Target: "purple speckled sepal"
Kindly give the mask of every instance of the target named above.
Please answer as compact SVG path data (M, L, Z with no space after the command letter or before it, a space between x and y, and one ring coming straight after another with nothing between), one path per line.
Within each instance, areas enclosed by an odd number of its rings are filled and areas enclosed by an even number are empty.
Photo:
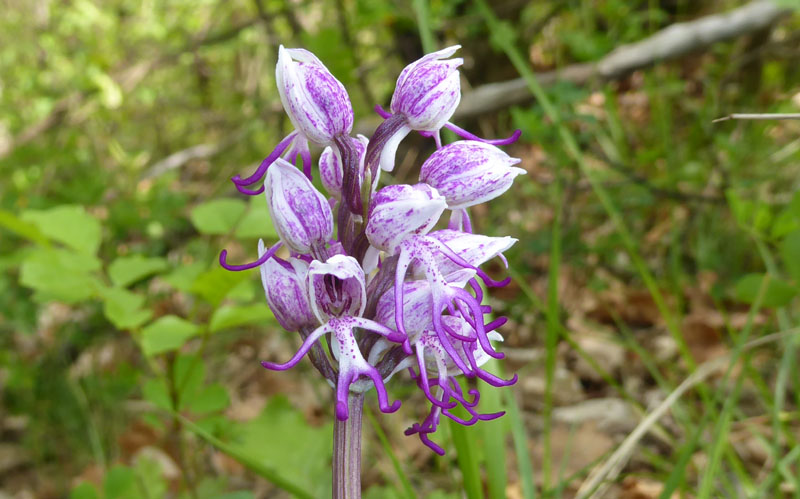
M291 258L288 262L272 257L260 265L260 272L266 299L278 322L288 331L297 331L306 326L315 325L316 321L313 315L307 298L306 287L306 277L308 270L308 264L302 260ZM263 241L259 241L258 251L260 256L267 254Z
M370 243L375 247L388 252L393 253L398 244L410 235L427 233L439 219L446 206L445 198L439 194L436 190L425 184L408 185L402 184L386 186L377 192L373 198L370 208L369 219L366 229L366 235Z
M526 173L523 169L513 166L521 161L516 158L512 158L495 146L481 142L468 140L455 142L435 151L423 164L420 171L420 180L436 188L447 200L449 210L458 210L496 198L510 188L516 176Z
M265 183L265 193L270 214L276 230L285 244L297 253L309 253L314 247L323 245L331 239L333 232L333 215L327 198L315 188L304 174L283 159L278 159L267 172Z
M352 129L354 116L349 97L344 87L311 52L301 49L286 49L282 45L279 49L279 58L276 70L276 79L282 104L287 114L298 131L313 143L324 146L332 142L333 137L342 134L349 134Z

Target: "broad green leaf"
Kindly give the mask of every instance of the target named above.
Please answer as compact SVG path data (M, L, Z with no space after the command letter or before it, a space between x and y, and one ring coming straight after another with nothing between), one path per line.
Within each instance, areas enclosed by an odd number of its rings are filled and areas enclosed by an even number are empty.
M202 262L192 262L192 263L181 265L171 272L162 277L164 281L165 281L179 291L189 292L191 289L194 283L201 274L206 271L207 265Z
M145 297L122 288L106 288L102 293L104 314L115 327L119 329L128 329L138 327L150 319L153 311L141 308L145 301Z
M145 455L139 454L135 461L135 469L140 486L144 489L143 498L160 498L167 497L167 483L163 475L163 471L159 461L152 457Z
M786 236L780 244L780 253L787 270L792 277L796 284L800 285L800 229Z
M134 255L116 258L109 266L108 271L109 276L114 285L121 287L125 287L143 278L162 271L169 267L165 259L156 257L145 257L141 255Z
M160 318L143 329L141 336L141 347L146 356L151 356L168 351L178 349L189 339L199 333L199 327L191 322L173 315L168 315Z
M159 408L168 411L172 409L172 405L169 394L169 391L165 381L163 378L151 378L144 382L142 389L142 394L144 398L152 403Z
M266 241L277 240L279 237L273 225L265 202L262 196L253 196L248 209L238 226L235 233L236 238L251 238L255 239L262 238Z
M142 495L138 487L134 471L130 468L122 466L115 466L109 470L105 477L103 486L105 498L126 499L140 499Z
M202 388L205 377L205 365L200 357L196 355L179 355L175 361L173 368L173 374L175 381L176 390L178 394L178 406L180 410L184 409L191 400Z
M735 288L735 297L741 301L751 304L755 302L761 289L763 280L767 278L766 288L763 296L762 305L766 307L779 307L788 304L798 293L798 289L783 281L770 276L766 274L759 274L755 273L746 275L737 282Z
M36 226L17 217L14 213L4 210L0 210L0 226L25 238L37 243L45 246L49 244L48 240Z
M230 401L228 393L225 387L220 384L213 384L204 388L197 393L190 399L186 401L187 408L192 412L198 414L204 414L212 412L220 411L228 407Z
M210 331L215 332L226 329L253 324L275 324L274 316L267 305L263 304L248 305L244 306L226 305L222 306L215 311L210 320Z
M87 482L82 482L72 489L69 496L69 499L98 499L98 493L95 487L91 484Z
M191 287L191 291L199 295L213 305L218 306L222 301L236 286L249 277L248 272L232 272L218 266L214 266L209 270L199 275Z
M258 417L248 422L239 424L237 443L231 444L237 453L241 453L269 468L279 471L280 475L289 481L309 487L317 498L329 493L331 474L330 461L332 453L332 431L330 423L320 427L310 426L299 412L292 408L284 397L274 397Z
M22 220L32 223L46 236L81 252L89 254L95 254L101 242L101 227L99 221L87 213L83 206L73 205L63 205L46 210L27 210L21 214Z
M773 224L771 233L773 238L780 238L794 231L800 230L800 192L797 192L789 204L777 216Z
M64 249L46 248L37 248L28 254L22 263L20 271L20 283L37 291L39 300L57 300L69 303L77 303L93 297L104 287L94 272L101 267L100 260L93 256Z
M237 223L242 217L247 207L244 201L234 199L218 199L201 204L197 206L191 211L190 218L193 224L201 234L213 235L226 234L232 231Z

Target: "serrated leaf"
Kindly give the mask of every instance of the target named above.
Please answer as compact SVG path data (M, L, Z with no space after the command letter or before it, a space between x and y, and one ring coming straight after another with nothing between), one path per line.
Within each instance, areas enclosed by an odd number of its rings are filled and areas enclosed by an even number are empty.
M39 231L49 238L62 243L74 249L87 254L95 254L101 242L101 227L99 221L87 213L83 206L75 205L63 205L46 210L28 210L22 213L21 219L35 225Z
M237 223L242 217L247 207L243 201L235 199L218 199L201 204L193 208L190 215L191 221L198 231L203 234L214 235L226 234L232 231Z
M141 347L146 356L151 356L180 348L187 340L199 333L200 328L196 325L186 320L173 315L168 315L160 318L143 329L141 336Z
M152 311L147 309L141 309L146 299L142 296L122 288L106 288L102 293L104 314L117 329L128 329L137 327L143 324L152 317Z
M38 248L28 254L24 259L20 268L20 283L25 286L36 290L40 299L45 300L57 300L69 303L77 303L92 298L104 287L94 272L100 268L100 261L94 256L63 249L45 248Z
M223 385L219 384L212 384L199 391L191 399L187 401L187 408L192 412L198 414L204 414L223 410L229 405L230 401L227 391Z
M210 331L215 332L226 329L252 324L275 323L274 315L266 304L258 304L244 306L226 305L217 309L212 316L210 322Z
M780 253L786 269L792 277L796 284L800 284L800 229L787 235L780 244Z
M145 257L141 255L133 255L131 256L119 257L110 264L108 270L109 276L114 285L121 287L125 287L153 274L160 272L168 268L167 260L157 257Z
M763 285L766 285L763 295L761 303L763 307L779 307L788 304L798 293L798 289L783 281L765 274L754 273L746 275L737 282L735 288L735 297L741 301L751 304L755 303ZM766 284L762 284L765 278L767 280Z

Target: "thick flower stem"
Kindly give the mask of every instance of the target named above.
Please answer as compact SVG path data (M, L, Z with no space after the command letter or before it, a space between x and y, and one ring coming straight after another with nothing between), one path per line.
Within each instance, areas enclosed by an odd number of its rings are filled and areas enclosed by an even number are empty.
M333 487L332 492L333 499L359 499L361 495L361 440L364 394L355 394L350 392L348 398L348 405L349 417L346 421L334 420L333 456Z

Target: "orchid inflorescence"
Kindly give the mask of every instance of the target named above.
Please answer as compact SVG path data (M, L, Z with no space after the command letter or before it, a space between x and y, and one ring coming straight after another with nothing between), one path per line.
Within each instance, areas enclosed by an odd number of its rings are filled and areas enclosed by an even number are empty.
M455 46L427 55L406 67L399 76L389 111L375 107L384 120L371 138L352 137L353 111L346 89L310 51L280 47L276 78L282 104L295 128L248 178L232 177L238 191L252 196L265 192L268 208L281 241L268 249L259 241L257 261L243 265L228 265L225 250L220 255L221 266L236 271L259 267L267 301L279 323L288 331L299 333L304 343L287 363L261 362L266 369L285 370L295 366L305 355L336 390L335 416L342 422L348 418L348 392L359 394L375 387L381 412L396 412L401 401L390 403L384 383L405 369L432 404L425 419L406 430L406 435L415 434L439 455L445 451L429 439L444 415L465 426L499 417L503 412L483 414L476 409L480 394L473 388L464 393L455 377L462 374L496 387L514 384L481 369L490 358L503 358L491 342L503 341L496 329L506 322L503 317L486 323L492 307L484 304L480 279L488 286L504 286L509 280L494 281L478 266L501 254L517 241L510 237L490 237L473 233L468 208L501 195L524 170L514 166L518 161L496 147L514 142L520 132L501 140L484 140L448 122L460 102L459 58L450 58L460 46ZM380 171L393 171L398 144L413 130L435 139L437 150L422 164L418 183L377 187ZM324 148L319 159L319 175L329 198L312 185L312 162L309 143ZM443 145L439 131L445 127L466 139ZM450 213L447 229L432 230L447 209ZM469 416L467 420L450 412L460 404ZM288 260L275 255L281 246L288 248ZM299 156L303 171L294 165Z

